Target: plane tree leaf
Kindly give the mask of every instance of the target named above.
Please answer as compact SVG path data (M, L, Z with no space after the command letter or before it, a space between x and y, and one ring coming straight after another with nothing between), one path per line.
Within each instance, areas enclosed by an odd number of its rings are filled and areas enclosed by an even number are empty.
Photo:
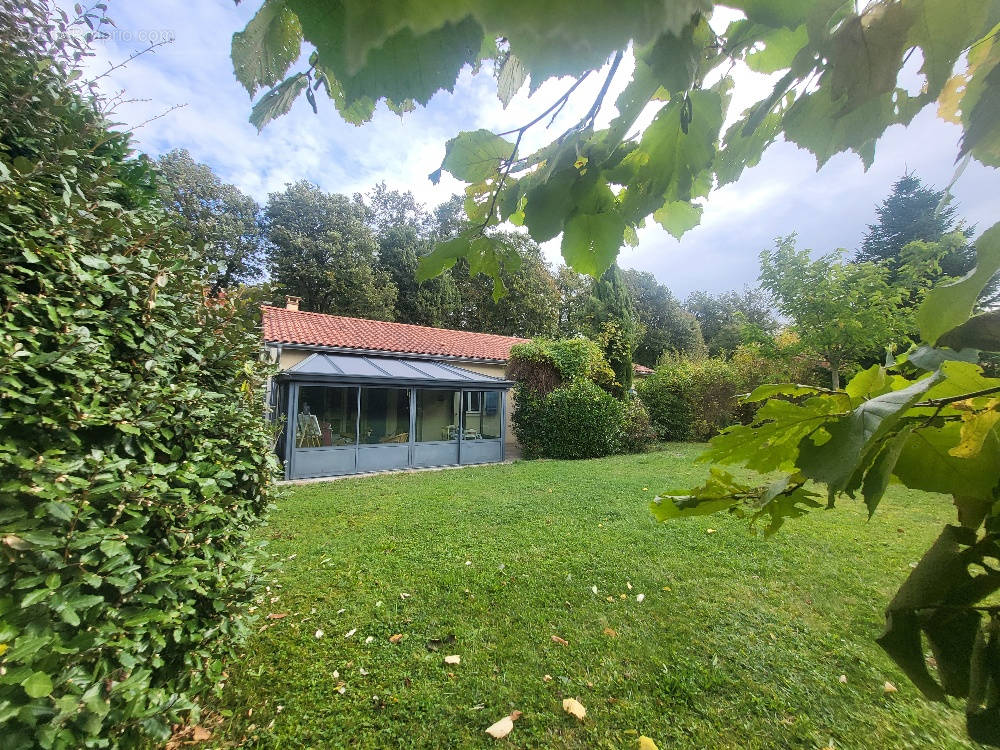
M961 280L950 284L940 285L930 290L917 311L917 321L922 339L934 345L945 333L965 324L969 320L981 292L1000 268L1000 223L985 231L976 241L977 265L973 271Z

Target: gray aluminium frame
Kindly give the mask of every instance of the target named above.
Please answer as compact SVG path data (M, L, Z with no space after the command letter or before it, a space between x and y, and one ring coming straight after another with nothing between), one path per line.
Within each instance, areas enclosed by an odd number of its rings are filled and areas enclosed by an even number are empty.
M276 379L280 388L287 388L287 410L285 452L285 479L330 476L422 466L440 466L502 461L505 456L507 392L512 383L440 361L411 360L401 357L374 357L342 354L330 355L316 353L291 368L279 374ZM324 446L313 448L296 448L297 418L301 388L312 386L354 388L356 403L354 446ZM409 394L409 439L407 444L360 444L361 387L407 389ZM417 395L418 390L446 390L459 392L458 436L454 441L416 441ZM487 440L464 440L465 393L482 391L497 392L500 397L500 438Z

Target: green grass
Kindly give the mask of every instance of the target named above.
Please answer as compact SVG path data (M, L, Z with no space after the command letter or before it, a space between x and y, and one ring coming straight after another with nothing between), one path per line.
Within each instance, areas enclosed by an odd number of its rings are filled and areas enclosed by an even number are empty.
M885 604L952 513L943 498L893 488L872 521L852 502L790 523L768 542L749 534L745 522L722 515L657 525L646 508L656 490L699 481L708 469L691 463L700 446L675 445L657 453L579 462L528 462L460 470L354 479L290 487L263 532L280 570L258 612L290 613L252 638L241 661L231 665L215 741L267 748L397 747L466 748L497 746L484 729L516 708L524 714L504 744L520 747L634 748L643 733L665 748L822 748L965 748L961 710L926 702L875 645ZM589 711L583 724L561 711L564 697L578 698ZM459 653L461 665L448 668L443 657ZM453 637L454 642L432 651L432 640ZM882 691L887 679L900 689L890 696Z

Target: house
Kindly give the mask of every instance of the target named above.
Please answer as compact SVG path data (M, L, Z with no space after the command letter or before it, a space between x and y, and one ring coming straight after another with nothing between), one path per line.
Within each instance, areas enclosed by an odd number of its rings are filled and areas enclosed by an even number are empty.
M391 469L496 462L517 448L510 422L509 389L513 384L503 378L511 347L528 339L299 311L299 298L289 297L285 307L262 306L264 345L281 371L273 382L270 396L273 408L285 426L278 448L288 479L339 475Z
M512 345L529 341L522 338L299 311L300 297L289 297L285 307L262 306L264 346L281 371L271 389L272 406L286 426L278 447L288 479L339 475L380 470L495 462L520 453L511 423L512 401L505 372ZM641 377L653 371L636 364L636 374Z

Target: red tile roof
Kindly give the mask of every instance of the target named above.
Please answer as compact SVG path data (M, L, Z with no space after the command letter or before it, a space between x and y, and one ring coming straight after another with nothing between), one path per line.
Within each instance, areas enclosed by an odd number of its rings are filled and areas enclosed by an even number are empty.
M267 342L431 355L474 359L507 360L514 344L529 341L522 338L337 316L262 305L263 319L263 338Z
M654 370L648 367L641 364L635 363L633 366L635 373L645 376L652 374Z

